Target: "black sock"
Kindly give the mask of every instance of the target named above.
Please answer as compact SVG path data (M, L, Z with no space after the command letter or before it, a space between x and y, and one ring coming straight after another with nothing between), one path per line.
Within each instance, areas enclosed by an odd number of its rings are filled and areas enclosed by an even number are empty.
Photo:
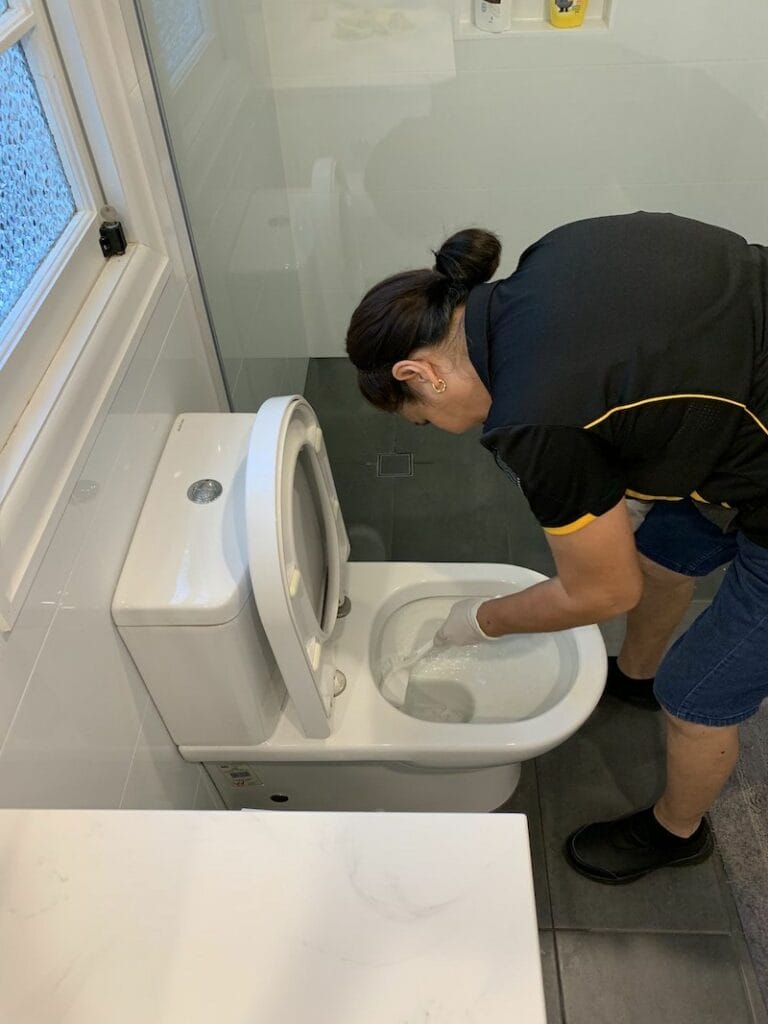
M608 656L608 679L617 683L625 683L629 686L639 683L646 687L654 682L655 676L642 679L638 679L628 676L622 671L618 665L618 656Z
M624 674L618 665L617 657L608 657L608 671L605 689L607 693L627 703L643 708L658 709L659 705L653 693L653 685L656 677L644 679L634 679Z
M703 817L695 833L686 838L678 836L667 829L656 818L653 807L641 812L649 831L649 836L655 847L662 849L674 849L682 845L698 841L705 826Z

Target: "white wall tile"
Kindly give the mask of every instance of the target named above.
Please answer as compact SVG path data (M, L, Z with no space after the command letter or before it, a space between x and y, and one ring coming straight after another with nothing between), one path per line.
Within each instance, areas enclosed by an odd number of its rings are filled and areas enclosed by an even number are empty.
M725 227L738 233L750 241L765 244L768 239L768 181L731 182L699 183L653 185L628 185L623 188L624 198L633 211L639 209L671 212Z
M199 779L197 791L195 797L194 810L225 810L224 804L203 767L199 766Z
M131 760L147 694L126 652L116 645L108 607L88 609L62 610L57 614L0 754L0 806L70 807L117 807Z
M352 209L357 221L358 237L357 242L362 265L364 287L368 287L382 278L404 269L430 267L435 263L433 253L453 232L466 227L493 228L497 212L491 207L488 189L435 189L382 190L369 191L364 202L357 196L353 197Z
M701 0L694 11L658 0L614 0L608 31L538 32L456 43L456 77L432 84L281 89L276 92L283 157L289 184L294 232L306 230L306 204L313 172L319 161L334 160L347 178L351 192L345 220L357 250L340 274L319 276L316 252L335 265L333 240L316 227L299 267L308 344L313 355L342 355L344 323L365 289L391 272L432 263L429 251L455 228L475 223L499 232L506 248L502 272L511 272L522 249L550 229L578 218L647 209L663 209L733 228L754 241L765 240L768 203L768 6L761 0L738 0L733 5Z
M61 599L81 547L86 539L102 499L105 485L128 431L132 416L147 385L182 295L182 288L172 278L166 285L143 338L136 351L62 516L27 600L12 632L0 636L0 743L4 738Z
M416 84L410 87L405 85L385 88L377 87L349 89L332 88L283 90L276 93L278 118L286 178L289 188L307 188L310 184L316 159L327 157L335 158L347 172L363 171L369 162L370 154L377 146L386 144L387 137L409 118L427 119L430 111L431 90L429 85ZM396 187L393 182L385 181L383 187Z
M212 412L219 407L190 293L172 279L166 287L91 451L16 627L0 646L3 685L0 694L0 734L6 739L0 750L0 806L118 806L135 750L147 751L137 740L147 704L148 694L112 622L110 613L111 599L140 509L173 418L185 408ZM156 761L156 772L162 774L165 764L174 765L168 792L177 792L179 771L190 779L183 806L192 806L196 783L193 769L187 774L175 749ZM153 751L157 748L156 731L142 741Z
M200 778L200 768L181 759L152 701L148 700L120 805L124 809L194 809Z
M69 576L73 562L87 529L89 510L84 507L68 506L65 511L12 632L0 635L0 747L6 736L57 609L62 590Z
M172 418L180 411L208 411L217 408L217 400L212 384L203 347L203 342L194 307L189 294L189 289L185 289L184 298L168 333L154 372L139 406L138 419L145 417L168 416Z
M636 184L572 188L548 188L516 190L491 190L490 197L495 214L490 223L501 238L503 247L500 275L512 273L521 252L530 244L559 225L584 218L637 211L671 212L725 227L761 244L768 238L768 182Z
M645 0L642 4L628 0L614 0L610 34L621 44L642 56L670 62L695 60L739 61L765 57L765 42L768 37L768 6L759 0L728 0L727 4L714 0L697 0L695 11L686 4L671 4L665 0Z
M350 317L357 302L347 294L339 292L325 292L303 289L302 294L307 321L307 338L310 353L314 356L345 356L345 339Z

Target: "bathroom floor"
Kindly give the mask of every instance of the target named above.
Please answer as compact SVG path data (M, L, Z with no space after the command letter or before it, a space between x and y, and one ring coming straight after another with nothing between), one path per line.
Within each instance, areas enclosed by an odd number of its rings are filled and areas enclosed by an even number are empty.
M768 992L768 976L763 977L761 951L752 943L761 976L756 975L733 893L736 883L726 875L720 852L698 867L658 872L629 886L611 887L591 882L570 870L562 855L563 840L575 827L593 820L613 818L653 802L662 785L664 767L661 717L605 697L585 726L563 746L524 766L520 785L504 810L528 815L549 1024L722 1024L768 1024L760 987ZM553 565L547 544L517 488L499 472L474 435L450 436L428 427L418 428L369 408L357 394L353 368L343 359L312 359L305 392L323 428L355 560L485 561L519 563L551 575ZM697 595L699 611L717 583L706 580ZM621 634L609 623L605 640L612 650ZM398 452L411 458L380 458Z

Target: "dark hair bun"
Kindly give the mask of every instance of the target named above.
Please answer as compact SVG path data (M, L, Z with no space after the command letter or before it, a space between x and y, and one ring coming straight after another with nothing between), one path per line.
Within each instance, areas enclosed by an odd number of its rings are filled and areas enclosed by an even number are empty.
M482 229L470 228L458 232L447 239L435 254L435 270L461 289L468 291L476 286L489 280L498 268L502 248L499 238L491 232Z

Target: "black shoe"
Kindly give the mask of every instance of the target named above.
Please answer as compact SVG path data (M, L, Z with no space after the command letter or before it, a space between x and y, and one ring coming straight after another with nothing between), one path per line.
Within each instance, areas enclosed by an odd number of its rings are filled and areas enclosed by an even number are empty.
M565 843L565 855L572 867L581 874L593 880L606 884L625 884L640 878L659 868L693 865L703 861L712 853L714 846L708 823L704 818L695 833L687 839L680 838L667 831L656 819L651 807L620 819L586 825L571 834Z
M653 693L654 678L639 680L626 676L618 666L617 657L608 657L608 673L604 693L642 709L659 710L660 705Z

